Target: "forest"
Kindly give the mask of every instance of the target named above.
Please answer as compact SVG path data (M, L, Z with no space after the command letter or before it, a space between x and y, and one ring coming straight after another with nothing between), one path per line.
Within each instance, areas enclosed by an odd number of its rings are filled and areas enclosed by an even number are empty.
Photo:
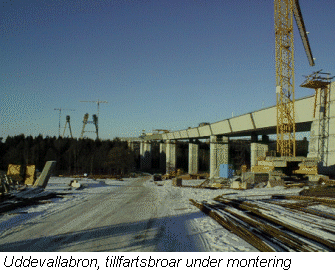
M23 168L27 165L35 165L38 172L42 171L46 161L57 160L55 174L67 175L78 174L123 174L135 170L139 161L134 152L129 149L127 143L122 141L118 138L111 140L95 140L86 138L82 139L43 136L41 135L34 137L22 134L15 136L9 136L4 140L0 137L0 170L7 171L8 165L11 164L22 165Z

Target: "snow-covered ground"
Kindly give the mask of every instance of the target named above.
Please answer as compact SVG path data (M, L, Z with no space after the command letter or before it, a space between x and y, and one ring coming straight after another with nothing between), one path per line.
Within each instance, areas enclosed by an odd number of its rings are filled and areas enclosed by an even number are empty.
M126 185L129 181L133 181L135 179L125 179L128 181L109 180L111 179L103 180L94 180L85 178L77 179L83 187L78 189L71 188L70 183L73 178L57 177L51 177L45 190L64 194L64 198L56 198L48 199L46 203L15 209L0 216L0 237L4 237L6 235L16 231L18 226L23 227L26 222L33 220L37 220L69 208L71 205L82 202L88 201L92 195L97 194L113 193L120 187Z
M72 178L52 177L49 182L46 190L58 192L63 194L63 198L52 199L45 203L18 209L4 214L0 216L0 242L14 243L21 243L24 239L16 239L26 234L19 234L31 226L45 222L48 218L69 210L72 207L87 203L107 195L115 198L128 187L133 191L126 196L133 198L137 188L145 188L145 194L152 193L153 195L147 198L153 201L146 201L143 207L148 208L152 204L155 209L151 217L136 218L139 220L144 219L147 225L143 225L145 229L141 229L144 233L136 235L133 239L146 238L152 238L150 250L138 244L135 249L126 249L121 246L117 251L235 251L258 251L258 250L234 234L225 229L215 221L190 204L189 199L193 199L199 201L210 200L219 195L230 193L229 198L258 195L264 199L264 195L283 194L297 195L301 188L286 189L282 187L268 188L256 188L244 191L228 189L222 189L218 190L177 187L172 186L172 180L168 180L157 183L153 182L152 177L147 177L145 181L139 182L139 178L127 178L122 181L108 179L104 180L78 179L83 188L77 189L70 188L69 184ZM70 225L64 223L63 227L57 230L58 235L68 233ZM204 180L183 180L183 184L191 185L200 184ZM75 246L71 245L71 251L81 251L82 245ZM88 216L97 217L99 213L88 212ZM85 221L87 229L94 226ZM1 245L0 250L6 251L6 245ZM104 218L104 225L108 227L108 219ZM104 208L95 207L97 212ZM51 230L44 233L44 238L46 233L51 234ZM108 202L109 209L113 202ZM36 240L42 237L36 235ZM125 230L124 235L130 233ZM100 204L106 203L101 200ZM70 232L73 233L73 227ZM94 211L90 209L86 211Z
M258 251L256 248L234 234L225 229L210 217L204 214L197 208L189 203L189 199L193 199L199 201L209 201L219 195L226 194L230 198L241 198L249 196L262 198L269 197L276 194L288 194L297 195L301 188L287 189L283 187L265 188L258 188L246 190L218 189L219 190L178 187L172 186L172 180L163 181L164 186L159 186L152 182L147 182L146 185L155 188L160 197L165 198L165 202L164 206L170 210L161 212L170 217L181 215L188 216L192 216L192 218L185 221L186 227L193 231L193 234L198 236L198 242L202 247L202 251L209 251L213 252L220 251L235 251L239 252L246 251ZM184 227L179 225L170 224L168 217L166 227L170 228L169 235L178 235L178 228ZM183 185L197 185L205 180L183 180Z

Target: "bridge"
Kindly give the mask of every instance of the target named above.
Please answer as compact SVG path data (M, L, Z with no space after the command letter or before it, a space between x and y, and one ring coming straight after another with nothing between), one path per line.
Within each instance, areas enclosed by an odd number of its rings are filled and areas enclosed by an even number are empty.
M234 117L206 125L172 132L159 134L145 135L138 138L121 138L127 140L131 148L134 142L140 142L141 169L150 169L151 165L151 143L154 141L160 141L160 154L166 157L166 170L173 170L176 166L176 141L181 140L187 140L189 143L189 173L197 173L198 169L198 163L199 139L210 139L210 177L218 176L218 168L220 164L228 164L229 155L228 150L229 138L245 136L251 136L251 165L254 165L258 156L264 156L266 151L268 151L268 135L276 134L277 114L276 105L266 108ZM320 160L319 167L322 173L329 174L335 173L335 81L330 86L327 105L326 130L325 134L320 134L321 115L320 111L324 109L321 103L321 91L318 91L318 95L316 101L316 112L314 117L314 111L315 95L300 98L295 101L295 110L296 132L310 131L310 140L308 150L308 157L316 157L320 158L320 145L324 146L322 160ZM262 141L258 142L258 135L262 135ZM319 143L323 139L323 144Z

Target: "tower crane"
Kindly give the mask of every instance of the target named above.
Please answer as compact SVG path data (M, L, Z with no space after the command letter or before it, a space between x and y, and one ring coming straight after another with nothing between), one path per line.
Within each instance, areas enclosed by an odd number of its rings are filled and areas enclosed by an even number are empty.
M60 126L61 120L61 113L62 109L64 112L65 110L68 111L76 111L73 109L68 109L56 108L53 110L58 110L59 112L59 136L60 138L60 134L61 126L60 128L61 124Z
M66 129L67 123L69 126L69 127L71 138L73 138L71 127L70 122L70 117L68 114L66 117L66 122L63 133L62 137L64 137Z
M106 101L100 101L98 98L98 101L79 101L82 102L90 102L97 103L97 109L98 119L99 117L99 107L100 103L109 103Z
M276 80L276 90L277 112L277 151L283 156L291 156L295 157L296 153L295 128L295 124L294 105L295 101L294 92L294 56L293 15L294 15L310 66L314 66L315 65L305 27L300 7L298 0L274 0L275 37Z

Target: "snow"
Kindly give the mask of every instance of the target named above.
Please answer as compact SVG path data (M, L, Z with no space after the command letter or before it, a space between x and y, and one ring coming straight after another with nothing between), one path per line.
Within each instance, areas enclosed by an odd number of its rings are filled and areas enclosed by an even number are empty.
M210 201L217 196L224 194L230 199L237 198L262 199L276 195L297 195L302 188L293 188L287 189L278 186L273 188L256 188L248 190L242 190L220 189L216 190L185 187L172 187L172 180L159 181L160 186L149 177L142 185L155 195L156 218L154 217L154 226L148 226L144 234L147 238L152 235L163 234L156 246L156 251L199 251L228 252L232 251L243 252L253 252L258 250L242 239L224 228L211 218L203 213L189 202L189 198L199 202L204 201ZM122 181L109 179L99 179L95 180L86 178L77 179L82 187L77 189L73 188L69 185L73 178L51 177L45 190L61 193L64 198L55 198L46 203L14 210L0 216L0 239L23 230L25 224L31 224L42 222L47 217L65 210L103 194L116 194L123 188L140 178L126 178ZM98 207L92 208L85 217L87 221L93 218L104 208L103 201ZM205 180L183 180L183 185L198 185ZM66 232L73 224L65 224L56 233ZM314 208L325 208L322 206L313 206ZM280 209L273 204L273 209ZM141 238L142 234L136 237Z

